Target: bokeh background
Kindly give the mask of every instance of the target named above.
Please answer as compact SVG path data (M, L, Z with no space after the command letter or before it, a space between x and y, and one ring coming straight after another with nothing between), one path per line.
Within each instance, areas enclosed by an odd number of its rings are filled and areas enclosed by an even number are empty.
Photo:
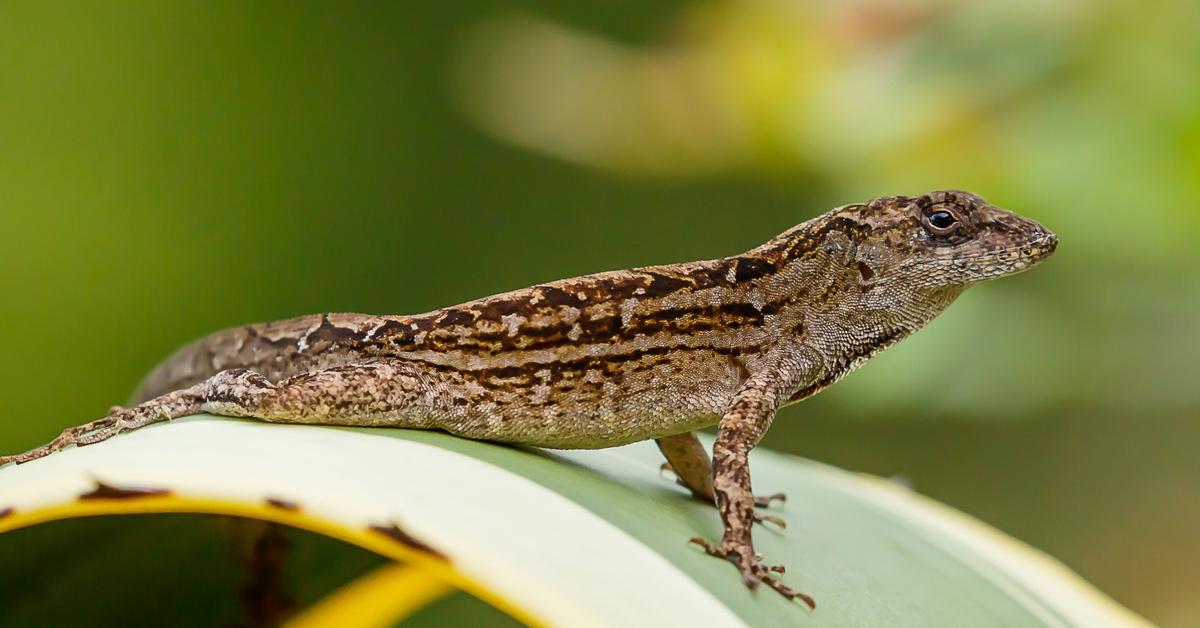
M1200 300L1200 5L1194 2L857 0L339 2L0 2L0 450L24 450L125 400L143 373L180 344L220 327L323 311L411 313L556 278L602 270L734 254L835 205L886 195L961 187L1037 219L1061 235L1059 253L1032 273L973 289L927 329L821 396L783 411L764 444L848 468L904 478L919 491L960 508L1052 554L1121 602L1166 626L1200 626L1200 385L1196 384ZM0 601L15 625L78 590L168 578L172 591L147 594L133 622L157 623L174 613L202 624L234 622L237 601L212 602L238 578L236 565L186 518L59 523L0 537ZM300 551L289 581L296 596L308 600L378 563L355 550L296 536ZM430 612L444 619L489 612L467 598L453 598ZM92 619L123 611L93 600Z

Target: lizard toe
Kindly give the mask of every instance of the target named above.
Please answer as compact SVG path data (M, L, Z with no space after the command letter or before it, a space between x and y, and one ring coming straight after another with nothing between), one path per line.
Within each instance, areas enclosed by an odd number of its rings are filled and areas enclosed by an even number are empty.
M766 584L789 600L795 599L799 599L812 609L816 608L815 600L810 596L795 590L785 585L777 579L770 576L762 577L762 582Z
M771 515L765 515L755 512L753 516L755 522L764 523L770 523L781 529L786 529L787 525L786 521L779 517Z
M775 493L767 496L755 496L754 501L754 506L761 508L769 507L773 502L777 501L781 503L786 502L787 498L785 493Z

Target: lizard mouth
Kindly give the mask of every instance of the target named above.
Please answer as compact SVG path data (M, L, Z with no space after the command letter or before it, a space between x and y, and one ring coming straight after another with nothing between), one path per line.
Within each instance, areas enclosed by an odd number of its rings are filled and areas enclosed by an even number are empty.
M1037 262L1047 257L1055 251L1058 243L1057 236L1052 233L1047 233L1038 238L993 254L981 256L985 259L991 258L1003 260L1008 259L1022 259L1032 262Z
M962 255L949 255L936 260L935 265L961 275L969 282L981 281L1020 273L1039 263L1055 251L1058 243L1057 235L1047 231L1040 236L1017 245L993 251Z
M991 278L1016 274L1032 267L1051 255L1056 250L1058 242L1057 235L1047 231L1044 235L1015 246L998 251L956 259L953 263L960 265L966 263L978 265L976 272L983 278Z

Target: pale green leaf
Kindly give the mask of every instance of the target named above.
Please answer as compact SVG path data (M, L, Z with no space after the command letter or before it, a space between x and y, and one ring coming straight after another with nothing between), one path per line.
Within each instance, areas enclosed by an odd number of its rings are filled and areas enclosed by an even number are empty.
M961 514L890 483L762 450L751 455L756 488L761 492L786 492L790 501L774 510L790 524L783 532L764 526L756 530L757 546L769 562L787 565L786 583L817 598L816 611L764 588L752 592L742 585L735 568L686 544L689 537L719 538L720 520L711 505L698 502L658 471L661 460L652 442L599 451L546 452L464 440L436 432L276 425L214 417L195 417L141 430L94 446L65 451L25 465L0 470L0 520L0 531L61 518L124 512L211 512L269 519L312 530L400 559L527 622L576 626L694 625L717 626L1123 626L1144 624L1055 561ZM170 494L81 499L100 484L119 489L160 489ZM392 526L417 540L418 547L377 531ZM423 543L447 558L419 549Z

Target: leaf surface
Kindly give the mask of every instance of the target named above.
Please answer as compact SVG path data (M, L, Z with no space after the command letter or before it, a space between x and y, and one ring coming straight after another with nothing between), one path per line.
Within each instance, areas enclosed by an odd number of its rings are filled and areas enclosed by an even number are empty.
M718 540L721 524L713 507L695 500L658 470L662 460L652 442L598 451L550 452L470 441L435 432L268 424L220 417L198 416L144 429L92 446L65 451L25 465L0 469L0 531L66 518L117 513L206 512L266 519L321 533L409 563L527 623L580 626L690 625L905 626L1120 626L1145 624L1055 561L951 509L888 482L767 451L754 451L751 461L758 492L787 492L788 502L771 510L789 522L786 531L760 525L755 534L757 547L770 563L787 565L786 583L817 598L815 612L766 588L746 590L732 565L711 558L686 542L693 535Z

